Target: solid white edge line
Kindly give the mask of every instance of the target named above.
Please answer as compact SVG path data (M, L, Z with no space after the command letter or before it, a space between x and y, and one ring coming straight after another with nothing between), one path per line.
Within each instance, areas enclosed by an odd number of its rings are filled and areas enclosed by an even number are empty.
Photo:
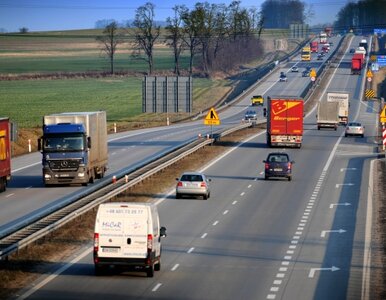
M364 252L363 262L362 283L362 288L361 299L366 300L370 299L370 280L371 258L371 246L372 224L372 215L373 205L372 201L373 193L373 172L374 164L376 160L372 160L370 163L370 173L368 187L367 203L366 214L365 239Z
M72 266L72 265L76 263L91 253L93 249L90 247L91 248L87 249L82 253L71 261L67 263L45 279L37 284L22 295L17 298L17 300L20 300L25 299L32 295L35 292L41 288L62 273Z

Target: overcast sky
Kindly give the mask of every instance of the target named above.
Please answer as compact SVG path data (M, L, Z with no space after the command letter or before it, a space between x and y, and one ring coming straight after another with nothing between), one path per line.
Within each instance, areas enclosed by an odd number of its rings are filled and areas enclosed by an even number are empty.
M133 19L136 9L148 1L130 0L0 0L0 30L7 32L17 32L20 28L25 27L31 32L36 31L66 30L79 29L90 29L95 28L96 20L113 19L119 22L126 20ZM311 5L314 13L314 17L308 21L310 25L325 23L332 23L340 8L344 6L347 0L303 0L307 5ZM167 17L171 15L172 8L177 4L183 4L192 9L195 3L205 1L173 0L154 0L149 2L155 3L155 19L159 21L165 21ZM246 8L255 7L260 11L260 5L265 1L259 0L241 0L241 6ZM209 3L223 3L227 5L233 1L217 0L208 0Z

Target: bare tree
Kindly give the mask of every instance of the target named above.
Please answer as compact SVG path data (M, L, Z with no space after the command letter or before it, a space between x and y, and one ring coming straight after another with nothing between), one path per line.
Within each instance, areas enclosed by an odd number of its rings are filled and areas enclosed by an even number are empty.
M191 76L193 69L193 64L195 55L198 51L200 42L199 39L199 31L198 20L199 18L197 10L190 11L186 10L182 15L182 19L184 24L183 33L184 31L183 39L189 51L190 56L189 61L189 72Z
M137 8L133 25L134 29L134 49L132 55L133 58L145 60L148 64L149 70L149 75L153 73L154 64L153 61L153 50L155 42L158 38L160 34L160 27L155 24L154 4L147 2L146 4ZM145 57L140 54L143 50Z
M103 51L105 52L108 57L110 61L110 73L114 75L114 58L117 48L119 44L123 43L123 34L118 31L118 26L117 24L114 20L113 22L106 26L103 32L104 36L99 36L95 39L98 41L103 45L102 50Z
M176 75L180 75L180 71L179 66L180 56L184 48L184 44L183 35L184 34L182 26L183 20L183 15L187 13L187 8L183 5L177 5L173 8L174 14L174 18L168 17L167 20L167 24L166 29L169 34L167 36L168 41L168 45L172 47L174 56L174 72Z

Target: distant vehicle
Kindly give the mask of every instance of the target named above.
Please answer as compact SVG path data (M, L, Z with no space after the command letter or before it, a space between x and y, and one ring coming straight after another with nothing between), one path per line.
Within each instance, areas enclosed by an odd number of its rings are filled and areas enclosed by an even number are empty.
M298 72L299 70L300 69L296 66L294 66L291 68L291 72Z
M315 40L315 41L310 42L310 44L311 52L315 53L318 52L318 41Z
M280 73L279 81L282 82L287 82L287 77L285 73L283 72Z
M329 42L329 45L332 46L333 46L333 42Z
M349 54L354 54L355 53L355 49L353 48L351 48L349 52L351 53Z
M359 47L363 47L367 53L368 49L368 44L366 39L362 39L360 43L359 42Z
M301 51L301 60L304 61L310 61L311 59L311 47L309 46L305 46L307 47L303 47Z
M351 60L351 74L354 75L360 75L365 61L364 59L364 55L360 53L354 53Z
M265 180L267 180L272 177L282 177L287 178L289 182L290 181L292 180L292 166L294 163L294 161L291 161L289 156L287 153L279 152L273 152L268 154L267 158L263 162L265 165Z
M259 105L263 105L264 103L264 99L262 95L253 95L251 99L251 105L254 106Z
M323 55L322 54L318 54L317 56L317 60L323 60Z
M277 97L267 97L267 129L266 133L267 143L268 147L295 147L300 148L302 143L303 129L303 119L304 113L303 109L304 105L303 99L299 97L283 96L279 96Z
M362 137L363 139L364 135L365 128L361 123L357 122L349 122L346 127L345 132L345 137L350 136L348 135L353 136L358 135Z
M113 202L109 203L104 203L99 205L95 223L94 236L93 256L95 269L95 275L101 275L111 266L131 271L145 271L148 277L154 277L154 271L159 271L161 267L161 237L166 237L166 227L160 227L158 211L156 204L150 203L126 202Z
M309 77L310 75L310 70L304 70L302 73L302 77Z
M257 120L257 114L255 110L247 110L245 114L245 120Z
M340 122L339 115L339 102L324 101L320 101L318 105L317 118L317 129L319 130L322 128L331 128L335 130L337 130L338 126Z
M180 199L183 196L202 196L204 200L210 198L210 188L209 183L211 180L207 178L204 174L197 172L186 172L178 179L177 177L176 179L178 182L176 188L176 199Z
M339 123L343 125L347 125L349 116L349 97L350 97L349 93L335 92L328 92L327 95L327 101L330 102L338 102L339 104Z
M306 70L309 71L311 71L312 67L311 69L311 66L306 66Z

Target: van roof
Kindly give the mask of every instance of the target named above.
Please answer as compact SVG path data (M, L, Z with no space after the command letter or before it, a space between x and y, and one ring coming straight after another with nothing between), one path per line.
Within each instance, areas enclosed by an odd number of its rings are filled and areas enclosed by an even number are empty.
M114 208L121 207L125 207L142 206L150 207L155 205L155 204L147 202L111 202L107 203L103 203L99 205L101 206Z

